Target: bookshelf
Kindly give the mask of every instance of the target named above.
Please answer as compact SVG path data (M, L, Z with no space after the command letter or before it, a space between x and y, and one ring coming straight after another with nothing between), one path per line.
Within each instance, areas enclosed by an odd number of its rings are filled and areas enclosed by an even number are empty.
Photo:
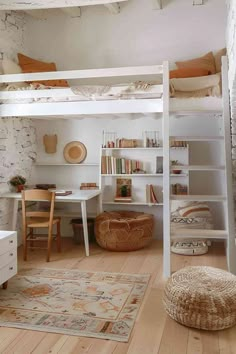
M99 185L102 191L104 205L117 205L156 206L163 206L163 172L162 168L163 160L163 148L160 141L158 140L157 146L147 146L147 140L145 136L143 139L130 139L130 147L117 147L122 139L118 139L115 133L113 133L115 141L109 143L109 147L107 147L106 140L103 136L103 143L100 152L100 166ZM170 160L178 161L180 165L189 165L189 144L185 145L175 146L170 147ZM189 191L189 172L180 168L177 174L173 170L170 175L171 184L183 185ZM131 196L127 200L117 197L117 181L120 179L127 179L131 181ZM158 136L154 134L153 140ZM136 144L135 148L132 144Z

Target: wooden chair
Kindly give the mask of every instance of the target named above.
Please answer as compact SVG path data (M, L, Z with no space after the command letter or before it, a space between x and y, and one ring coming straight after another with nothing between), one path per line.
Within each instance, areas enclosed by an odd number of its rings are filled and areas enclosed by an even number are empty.
M32 190L26 190L22 191L22 206L23 228L23 245L24 249L23 258L25 262L27 259L27 244L30 243L30 248L40 248L38 247L34 247L34 241L42 241L42 235L38 235L33 233L34 228L48 228L47 243L48 243L47 250L47 254L46 261L49 262L50 261L51 247L53 236L57 237L56 238L57 244L57 249L59 253L61 250L61 245L60 222L60 218L54 216L55 193L45 190L39 190L36 189ZM26 201L50 201L50 211L26 211ZM56 235L52 234L54 224L57 230ZM27 232L29 228L29 234Z

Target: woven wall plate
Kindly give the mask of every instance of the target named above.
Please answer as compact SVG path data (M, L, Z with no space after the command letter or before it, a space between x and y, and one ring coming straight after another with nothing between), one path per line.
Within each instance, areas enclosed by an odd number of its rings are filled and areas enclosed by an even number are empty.
M73 164L74 163L79 163L83 162L87 155L87 150L84 144L78 141L73 141L69 143L64 147L63 154L66 161Z

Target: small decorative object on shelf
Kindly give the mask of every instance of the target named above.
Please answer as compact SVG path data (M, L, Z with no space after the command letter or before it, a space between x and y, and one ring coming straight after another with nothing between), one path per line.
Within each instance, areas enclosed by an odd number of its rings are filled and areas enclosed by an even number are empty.
M57 140L57 136L56 134L54 135L44 135L43 140L45 148L45 152L49 154L54 153L56 153Z
M133 148L137 147L138 144L136 139L127 139L121 138L123 139L117 139L116 142L116 147L123 148Z
M186 148L187 146L187 142L185 141L180 141L172 140L170 143L170 147L182 147Z
M116 195L114 199L115 202L132 202L132 180L128 178L118 178L116 181Z
M103 131L103 140L102 147L105 148L114 148L116 143L116 139L117 133L115 132L109 132Z
M178 183L174 184L171 185L172 190L172 194L175 195L187 195L188 193L188 187L186 185L182 185Z
M163 156L157 156L156 159L156 174L162 174L163 172Z
M177 168L173 169L171 167L171 172L174 174L180 174L181 172L181 170L179 169L175 169ZM171 166L175 166L179 165L179 164L178 160L172 160L171 162Z
M144 147L160 147L159 131L145 131L144 134Z
M24 188L24 186L26 182L26 178L20 175L15 175L17 176L12 177L9 182L12 186L16 187L16 191L20 193Z
M93 183L81 183L80 188L80 190L86 190L97 189L99 188L95 182Z

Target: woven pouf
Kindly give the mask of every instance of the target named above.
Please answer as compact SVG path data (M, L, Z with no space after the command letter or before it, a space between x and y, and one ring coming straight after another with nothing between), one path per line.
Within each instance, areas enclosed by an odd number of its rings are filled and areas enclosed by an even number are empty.
M236 277L230 273L217 268L201 266L193 266L184 268L174 273L165 286L163 302L166 310L170 317L182 324L186 326L207 330L218 330L230 327L236 324Z
M97 216L95 220L95 234L97 243L103 248L112 251L132 251L140 249L144 247L149 244L153 237L153 233L154 221L153 215L139 212L127 211L115 211L111 212L104 212Z

